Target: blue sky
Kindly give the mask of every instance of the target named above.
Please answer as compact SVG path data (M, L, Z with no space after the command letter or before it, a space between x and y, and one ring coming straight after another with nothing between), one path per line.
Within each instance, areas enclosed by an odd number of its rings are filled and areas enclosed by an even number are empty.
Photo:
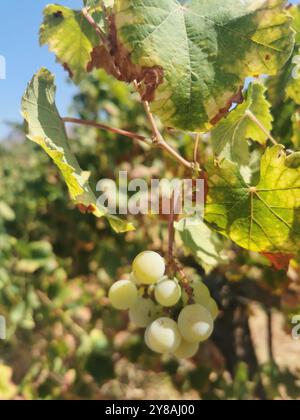
M57 103L61 113L66 115L72 95L76 90L74 86L66 83L66 74L60 65L55 62L54 54L48 52L47 47L40 48L38 41L38 32L42 17L42 11L45 5L52 2L57 2L69 7L80 8L83 0L1 0L0 35L0 56L5 56L7 67L7 76L6 80L0 80L0 138L4 136L9 131L3 121L22 122L19 111L20 107L20 99L28 82L32 76L40 67L45 66L51 70L56 76L58 87ZM293 3L299 3L299 0L294 0Z
M4 121L22 122L20 114L20 99L25 89L33 74L42 66L49 68L56 76L58 87L58 94L57 101L60 111L66 115L72 94L76 88L70 84L66 83L66 73L59 64L55 63L55 58L53 54L48 51L47 47L39 47L38 35L39 27L42 20L42 12L44 7L50 3L59 3L69 7L78 8L82 6L82 0L1 0L0 31L0 55L5 57L7 69L6 72L6 80L0 80L0 139L8 132L8 128L5 126Z

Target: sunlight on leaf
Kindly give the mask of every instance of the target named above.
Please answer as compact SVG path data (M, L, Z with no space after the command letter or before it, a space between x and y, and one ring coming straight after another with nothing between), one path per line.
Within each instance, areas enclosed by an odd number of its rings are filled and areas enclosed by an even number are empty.
M242 247L252 251L276 253L293 253L298 251L299 247L300 223L300 154L296 153L287 157L282 146L276 146L267 150L261 161L260 180L257 186L247 185L241 176L237 165L227 160L222 161L208 166L210 188L206 208L206 220L212 227L232 240Z
M245 1L222 0L194 1L180 3L176 0L115 0L116 24L121 49L127 49L134 64L146 69L161 69L163 80L159 81L152 104L152 109L162 120L166 126L193 131L208 129L222 118L228 111L243 87L245 78L262 74L275 75L290 57L294 43L294 34L290 27L290 19L283 9L286 4L285 0Z
M48 70L43 68L34 76L25 93L22 100L22 114L28 126L28 138L34 142L40 145L53 160L60 170L64 178L69 190L71 198L76 204L91 209L91 212L97 217L101 217L106 216L110 222L114 230L118 232L125 232L135 229L131 224L109 215L106 209L97 205L96 197L89 184L89 173L81 169L77 160L70 147L63 122L60 117L55 104L55 99L56 89L53 76Z

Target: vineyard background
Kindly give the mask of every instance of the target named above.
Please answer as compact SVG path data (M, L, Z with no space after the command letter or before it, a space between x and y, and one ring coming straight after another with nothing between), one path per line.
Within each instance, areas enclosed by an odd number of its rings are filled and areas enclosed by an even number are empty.
M219 320L213 340L204 345L195 361L180 363L167 357L161 359L147 351L140 333L128 327L128 319L112 309L107 302L106 293L112 282L129 271L132 259L142 248L166 249L167 221L147 217L138 219L139 228L136 233L129 233L123 237L113 234L104 222L88 215L83 215L70 204L68 195L57 171L40 149L32 143L24 142L23 128L15 126L11 140L1 143L0 190L1 233L0 238L0 312L7 317L8 340L0 345L0 398L87 399L203 398L214 399L268 397L299 398L299 342L292 341L290 319L276 311L273 318L274 356L268 346L269 327L266 306L268 297L271 306L279 308L280 300L288 304L288 314L297 313L299 302L299 280L295 274L295 283L288 280L285 272L274 272L265 258L228 246L227 254L232 257L232 266L219 266L206 280L220 306L226 308ZM78 128L71 131L72 143L81 163L93 173L94 180L113 177L119 169L127 169L132 177L141 176L149 179L163 171L178 173L177 165L167 159L162 161L160 152L140 154L140 146L94 129ZM101 108L107 115L100 115L114 125L133 130L145 123L138 104L130 99L129 90L125 85L113 81L101 71L97 78L90 77L81 85L81 90L74 98L72 107L81 118L96 119ZM195 261L181 254L181 258L188 267L187 272L193 276L205 275ZM188 140L183 137L179 139L182 152L192 154ZM248 305L246 298L260 303ZM250 317L251 339L247 318ZM254 348L260 363L253 354Z
M114 234L105 221L80 212L71 203L65 186L56 168L38 146L25 140L24 127L16 124L11 127L11 134L0 143L0 312L7 320L7 340L0 343L0 399L220 399L300 399L300 342L293 340L291 318L300 312L300 259L295 258L289 272L274 269L265 257L241 249L229 242L223 242L227 262L216 261L212 270L204 271L196 260L186 254L178 237L178 256L190 278L203 278L221 310L214 335L192 361L179 362L168 356L158 357L147 350L141 333L129 325L127 316L112 309L107 299L107 292L113 281L130 272L131 261L141 250L150 249L167 253L168 219L152 216L133 218L138 231L120 235ZM114 178L120 170L127 170L131 178L142 177L148 181L163 174L184 177L185 171L159 150L154 151L143 145L96 129L68 126L72 147L82 167L91 172L93 188L100 178ZM133 100L130 88L114 80L101 71L96 71L82 82L70 105L71 114L83 119L94 120L131 131L148 132L140 104ZM289 147L297 147L290 140L299 134L299 126L293 126L291 120L298 108L296 102L275 96L271 100L276 121L273 134ZM170 135L167 130L164 137L184 155L193 158L193 146L188 135ZM206 156L209 144L203 141L199 155Z

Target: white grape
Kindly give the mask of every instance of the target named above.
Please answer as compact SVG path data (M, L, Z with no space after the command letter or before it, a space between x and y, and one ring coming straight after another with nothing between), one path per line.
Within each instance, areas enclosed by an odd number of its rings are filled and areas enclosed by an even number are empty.
M109 291L109 299L112 305L115 309L122 310L127 310L136 302L138 295L137 287L129 280L120 280L111 287Z
M219 309L217 304L215 300L212 298L210 298L208 302L205 306L209 311L211 314L214 321L217 319L219 313Z
M213 331L214 322L212 316L208 310L204 306L197 304L193 304L195 305L190 305L184 308L181 312L178 319L178 323L179 329L181 334L185 340L191 343L199 343L204 341L208 339L211 335Z
M147 251L138 255L135 259L132 266L134 275L138 282L139 283L148 285L157 283L164 275L166 267L165 266L165 262L163 258L157 253L152 251Z
M166 277L161 280L155 287L155 298L156 300L161 306L166 307L171 307L176 305L179 301L181 297L181 288L176 279L170 279Z
M195 302L201 305L206 306L206 305L209 301L211 297L210 292L207 286L201 281L194 281L192 285L193 293L193 295Z
M178 349L174 352L174 355L179 359L189 359L195 356L199 349L199 344L197 343L190 343L184 340L182 340L180 345Z
M149 325L146 329L144 337L145 342L147 346L151 351L155 352L153 348L151 347L148 337Z
M159 309L151 299L146 299L139 296L134 305L130 308L129 315L130 321L138 327L141 328L145 328L153 321L159 316Z
M168 353L174 353L179 347L181 343L181 336L177 325L175 321L169 318L159 318L150 324L147 329L145 335L145 341L149 348L155 352L163 354Z

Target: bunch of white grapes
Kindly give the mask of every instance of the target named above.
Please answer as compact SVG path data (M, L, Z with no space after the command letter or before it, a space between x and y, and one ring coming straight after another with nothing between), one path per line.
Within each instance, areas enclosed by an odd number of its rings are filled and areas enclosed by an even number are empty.
M165 275L166 267L164 259L157 252L147 251L138 255L133 262L131 275L129 280L121 280L113 284L109 292L109 298L113 307L119 310L129 310L129 317L131 322L140 328L146 328L145 337L146 344L152 351L162 354L172 354L181 359L187 359L192 357L197 353L200 344L210 337L214 328L214 322L218 315L218 308L216 302L212 299L209 289L199 280L192 283L189 297L176 278L169 278Z

